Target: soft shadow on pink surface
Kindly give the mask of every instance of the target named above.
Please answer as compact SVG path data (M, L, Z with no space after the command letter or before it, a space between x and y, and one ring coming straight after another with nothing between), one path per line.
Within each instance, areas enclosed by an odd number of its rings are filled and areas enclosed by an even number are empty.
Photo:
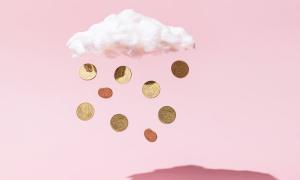
M276 180L276 178L268 174L258 172L246 171L222 170L224 169L207 169L202 167L196 166L191 166L184 166L176 167L168 169L161 169L146 173L133 175L131 176L131 180Z

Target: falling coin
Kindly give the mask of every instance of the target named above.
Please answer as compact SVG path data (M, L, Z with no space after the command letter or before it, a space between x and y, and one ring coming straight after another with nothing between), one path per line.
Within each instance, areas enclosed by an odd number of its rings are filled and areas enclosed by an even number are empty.
M112 89L107 87L103 88L100 88L98 91L98 95L103 98L107 98L105 99L112 97L113 93Z
M156 132L151 129L147 129L144 131L144 135L146 139L150 142L155 142L157 140L157 136Z
M110 122L111 126L115 131L120 132L125 130L128 126L128 121L127 117L121 114L117 114L112 117Z
M160 93L160 86L157 82L153 81L148 81L145 83L144 84L142 88L142 91L145 97L149 98L153 98L157 97Z
M93 106L89 103L86 102L82 103L77 107L76 115L77 113L78 118L84 121L90 120L93 116L95 111Z
M132 73L130 68L125 66L121 66L119 67L115 70L114 77L117 82L121 84L124 84L129 82L132 76Z
M166 124L170 124L171 123L175 120L176 116L176 112L175 111L172 107L168 106L165 106L161 108L158 113L159 119L162 123Z
M174 76L178 78L184 78L189 72L189 67L186 62L179 60L177 61L176 61L172 64L171 69Z
M86 63L88 64L83 64L80 68L79 73L80 77L84 80L91 80L95 78L97 74L97 70L95 66L92 64Z

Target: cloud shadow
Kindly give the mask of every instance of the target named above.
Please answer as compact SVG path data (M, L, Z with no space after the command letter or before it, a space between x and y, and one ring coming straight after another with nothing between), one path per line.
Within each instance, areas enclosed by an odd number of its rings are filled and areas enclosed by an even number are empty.
M130 176L131 180L277 180L276 178L268 174L264 173L248 171L239 171L219 169L209 169L198 166L189 165L187 166L181 166L168 169L159 169L152 172L137 174Z

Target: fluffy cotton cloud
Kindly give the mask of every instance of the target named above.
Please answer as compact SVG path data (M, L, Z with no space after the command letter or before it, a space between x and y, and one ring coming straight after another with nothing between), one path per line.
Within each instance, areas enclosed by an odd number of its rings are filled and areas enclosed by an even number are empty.
M79 56L87 52L99 53L103 53L109 56L115 56L121 54L132 56L140 55L148 53L163 52L176 51L182 49L194 48L195 46L193 38L183 28L179 27L167 26L155 19L141 15L132 10L127 9L116 15L114 14L107 16L102 22L92 25L87 31L75 33L67 43L68 48L73 52L73 57Z

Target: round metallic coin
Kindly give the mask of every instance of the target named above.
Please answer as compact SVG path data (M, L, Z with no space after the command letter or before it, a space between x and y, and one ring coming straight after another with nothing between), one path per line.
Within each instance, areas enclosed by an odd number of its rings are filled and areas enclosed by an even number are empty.
M157 82L153 81L148 81L145 83L144 84L142 88L142 92L145 97L149 98L153 98L157 97L160 93L160 86Z
M161 108L158 113L159 119L162 123L166 124L170 124L170 123L174 122L174 121L176 117L176 112L172 107L168 106L165 106Z
M93 105L89 103L85 102L83 103L81 103L77 108L76 113L79 119L85 121L90 120L93 116L95 111Z
M114 115L111 119L110 123L112 128L113 129L118 132L124 131L128 126L128 121L127 117L121 114L118 114Z
M98 93L99 96L106 99L112 97L113 93L112 89L107 87L103 88L99 88Z
M84 64L80 67L79 74L80 78L84 80L91 80L95 78L97 74L97 70L95 66L92 64L86 63L88 64Z
M178 78L183 78L187 76L189 72L189 67L187 63L183 61L179 60L177 61L176 61L172 64L171 69L174 76Z
M114 75L114 77L117 82L121 84L124 84L129 82L132 76L132 73L130 68L125 66L120 66L115 70Z
M155 142L157 139L157 133L151 129L147 129L144 131L144 135L146 139L150 142Z

